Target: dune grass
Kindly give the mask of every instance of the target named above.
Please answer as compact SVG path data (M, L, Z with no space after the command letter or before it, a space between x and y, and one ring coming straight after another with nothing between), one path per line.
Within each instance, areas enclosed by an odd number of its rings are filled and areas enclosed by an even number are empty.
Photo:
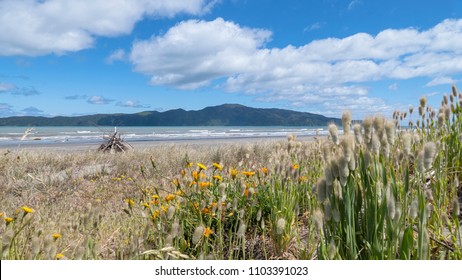
M298 141L295 135L289 135L287 140L223 145L166 145L115 154L88 152L83 153L22 150L3 151L0 155L0 196L2 259L462 259L461 245L460 210L462 159L462 123L461 96L453 86L453 93L444 98L438 111L428 106L423 97L417 111L396 112L390 121L381 116L367 117L362 123L352 123L350 112L342 115L343 135L337 135L338 127L329 125L330 136L309 141Z

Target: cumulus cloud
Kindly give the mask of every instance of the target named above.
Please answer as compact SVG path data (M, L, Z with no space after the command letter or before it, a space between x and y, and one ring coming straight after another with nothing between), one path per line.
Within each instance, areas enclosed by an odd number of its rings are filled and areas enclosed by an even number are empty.
M350 107L372 105L382 110L391 110L383 100L367 96L370 89L363 86L365 82L385 80L402 80L420 77L432 79L436 76L441 76L462 73L462 50L459 46L462 39L462 20L448 19L427 30L420 30L415 28L387 29L376 34L358 33L345 38L328 38L314 41L302 46L289 46L282 48L267 48L264 44L271 39L271 32L267 30L242 27L235 23L218 18L212 21L191 20L182 22L171 28L164 34L134 43L130 55L130 60L134 66L134 70L149 76L151 85L165 85L183 89L195 89L213 84L231 92L256 94L258 99L270 101L285 101L299 105L311 106L314 101L324 108L335 108L335 104L348 104L342 99L347 91L351 102Z
M251 63L249 61L271 36L271 32L266 30L246 28L219 18L213 21L190 20L182 22L167 31L166 35L154 37L145 41L138 41L133 44L130 59L137 71L151 76L151 85L169 85L184 89L193 89L205 86L215 79L239 73L244 70L248 70Z
M137 108L150 108L150 106L148 105L143 105L137 100L127 100L122 102L118 102L117 101L116 106L124 107Z
M17 85L9 83L0 83L0 93L9 93L15 95L29 96L42 94L40 92L33 87L18 87Z
M102 96L94 95L90 97L89 97L87 101L89 103L95 105L106 105L113 102L114 101L113 99L109 99Z
M92 46L96 36L116 36L130 33L136 22L147 16L162 17L171 17L180 13L196 15L208 12L216 1L209 0L158 0L154 1L148 0L117 0L105 1L83 0L1 0L0 6L0 56L19 55L37 56L51 53L60 54L86 49Z

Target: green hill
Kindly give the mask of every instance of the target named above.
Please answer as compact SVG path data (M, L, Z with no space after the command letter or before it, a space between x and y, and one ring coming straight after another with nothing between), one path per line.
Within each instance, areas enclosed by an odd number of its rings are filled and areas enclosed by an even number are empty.
M0 118L0 126L90 126L94 125L105 126L324 126L331 122L340 123L339 119L326 117L318 114L279 109L266 109L252 108L237 104L224 104L224 105L208 107L200 110L194 110L188 111L181 109L170 110L164 112L152 111L148 111L132 114L101 114L73 117L65 117L61 116L53 117L35 117L27 116Z

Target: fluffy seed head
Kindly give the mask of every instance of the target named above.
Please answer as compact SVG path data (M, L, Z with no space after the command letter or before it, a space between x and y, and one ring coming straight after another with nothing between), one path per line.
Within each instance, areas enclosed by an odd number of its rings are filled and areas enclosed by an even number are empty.
M450 120L451 108L452 107L446 106L444 110L444 112L446 120Z
M199 226L195 229L192 240L193 244L197 244L201 238L203 234L204 230L204 227L203 226Z
M324 217L323 213L320 209L316 209L313 215L313 219L314 223L315 226L318 231L322 231L323 227L323 223Z
M444 125L445 119L445 115L443 113L439 113L438 115L438 119L437 124L438 128L440 128Z
M405 132L403 136L403 150L406 156L410 156L411 154L411 148L412 136L409 132Z
M333 123L331 123L330 125L329 123L328 129L331 137L334 144L338 145L338 130L337 126Z
M454 83L452 86L452 93L455 98L457 95L457 89Z
M410 213L410 217L413 219L417 218L418 212L418 202L419 201L415 200L411 203Z
M346 135L350 133L350 128L352 119L351 114L349 111L344 111L341 118L342 122L343 130Z
M278 235L282 235L284 233L286 224L286 220L283 218L279 218L276 225L277 233Z
M390 186L387 187L386 195L387 205L388 216L392 221L394 218L396 213L395 210L395 199Z
M329 245L328 252L328 256L330 260L334 259L336 252L336 247L335 243L333 239L331 239Z
M365 142L368 143L371 141L372 135L372 126L373 120L372 118L368 116L363 120L364 134Z
M316 186L317 188L317 195L318 201L322 203L323 202L326 200L326 182L325 178L320 178Z
M353 129L355 137L356 144L357 146L361 145L363 141L363 137L361 131L361 125L358 123L357 123L353 125Z
M395 135L395 126L393 122L387 120L385 123L385 129L388 143L391 145L395 144L394 143Z
M452 202L452 209L453 215L457 217L458 216L460 215L460 206L459 201L457 196L455 197L454 198Z
M380 147L380 141L378 136L376 135L378 134L373 134L371 143L372 151L374 154L378 156L379 155Z
M417 157L417 170L421 173L423 173L425 171L424 158L424 151L420 151Z
M424 149L424 166L426 170L430 169L432 167L434 156L435 158L436 150L436 144L433 142L429 142L425 144Z
M425 108L426 106L427 100L425 96L422 96L419 101L421 107Z
M379 135L380 139L383 133L384 128L384 124L385 120L384 119L381 115L378 115L374 117L373 122L373 126L375 130L375 132Z
M345 136L344 136L341 143L343 150L344 157L345 157L348 162L353 159L354 155L353 156L354 143L354 139L352 135L347 135Z
M381 141L381 147L382 155L386 158L390 157L389 156L389 150L390 152L389 146L388 139L385 134L384 134Z

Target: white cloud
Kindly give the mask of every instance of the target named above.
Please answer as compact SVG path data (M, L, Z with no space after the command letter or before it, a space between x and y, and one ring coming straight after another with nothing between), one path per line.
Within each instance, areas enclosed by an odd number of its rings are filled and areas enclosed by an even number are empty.
M348 6L348 10L352 10L356 7L361 4L361 1L357 0L354 0L350 2Z
M206 0L158 0L154 1L148 0L110 0L105 1L83 0L1 0L0 6L0 56L15 55L23 55L34 56L52 53L59 54L76 51L91 47L93 45L95 36L116 36L130 33L136 22L146 16L165 17L171 17L179 13L186 13L196 15L206 12L214 5L216 1Z
M388 88L389 90L394 91L398 90L398 85L397 83L393 83L389 85Z
M147 105L143 105L137 100L127 100L123 102L117 102L116 105L117 106L133 108L148 108L151 106Z
M368 89L363 87L366 82L391 79L400 80L422 77L427 78L462 73L462 49L458 47L462 41L462 20L448 19L427 30L420 30L413 28L383 30L377 34L358 33L345 38L328 38L314 41L302 46L289 46L282 48L266 48L264 43L270 40L271 32L267 30L246 28L219 18L213 21L187 21L179 23L164 34L147 40L134 42L130 57L135 70L150 77L150 83L154 85L165 85L183 89L194 89L210 85L214 83L230 92L238 92L257 95L256 99L270 101L286 101L290 104L308 107L315 101L326 109L332 110L337 104L351 109L369 104L369 110L390 110L382 99L367 97ZM350 93L351 102L342 100L346 90ZM332 95L328 104L326 95L330 91Z
M433 79L424 86L429 87L441 85L450 85L456 83L456 81L450 77L437 77Z
M210 22L195 20L182 22L169 30L165 35L154 37L148 40L135 42L130 55L130 59L137 71L151 76L151 85L169 85L184 89L193 89L208 85L213 80L221 77L225 77L249 68L252 58L257 50L269 39L271 32L266 30L243 28L234 23L219 18Z
M16 89L16 86L14 84L6 83L0 83L0 93L4 92L8 92Z
M103 96L94 95L90 97L89 97L87 101L88 103L96 105L105 105L110 103L114 101L114 100L103 97Z
M106 63L111 64L117 61L122 61L126 59L126 54L124 50L122 49L117 49L106 58Z

